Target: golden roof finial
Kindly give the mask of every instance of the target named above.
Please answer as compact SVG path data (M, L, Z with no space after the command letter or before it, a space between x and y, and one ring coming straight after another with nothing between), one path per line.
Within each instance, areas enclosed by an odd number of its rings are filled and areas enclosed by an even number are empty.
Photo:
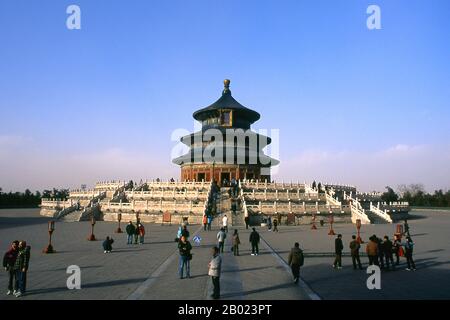
M224 82L224 86L225 88L229 88L230 82L230 80L229 79L225 79Z

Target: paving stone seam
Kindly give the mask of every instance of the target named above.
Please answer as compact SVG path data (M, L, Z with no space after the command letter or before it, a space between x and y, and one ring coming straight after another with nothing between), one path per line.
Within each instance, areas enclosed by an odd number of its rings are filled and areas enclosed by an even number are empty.
M126 298L126 300L140 300L148 289L158 278L173 262L176 257L178 253L178 249L175 249L173 253L164 261L160 265L137 289ZM201 231L202 227L201 225L195 232L192 238L198 234Z
M265 247L268 249L272 256L273 256L277 259L281 266L283 266L286 272L287 272L291 275L292 274L291 269L287 262L271 247L265 239L261 236L260 238L262 241ZM299 281L299 285L301 289L303 289L307 295L311 300L322 300L320 296L310 288L310 286L300 277Z

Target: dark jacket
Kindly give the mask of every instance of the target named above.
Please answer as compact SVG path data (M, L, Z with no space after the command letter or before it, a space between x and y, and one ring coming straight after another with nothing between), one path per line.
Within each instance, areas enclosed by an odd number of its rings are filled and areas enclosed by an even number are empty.
M30 254L31 247L29 246L27 246L27 247L20 250L18 252L17 258L16 258L14 266L14 270L20 270L24 269L27 271L29 266Z
M254 231L252 231L250 235L249 240L252 243L259 243L260 239L260 236L258 232Z
M192 247L189 241L187 241L184 243L181 241L178 242L178 247L180 255L183 256L189 256L191 251Z
M381 258L384 254L384 248L383 243L381 239L377 239L378 249L378 256L381 256Z
M114 240L112 239L106 239L103 243L103 247L105 251L112 251L112 245L114 242Z
M302 266L304 262L304 258L303 251L299 248L293 247L295 248L292 248L288 258L288 263L290 266L295 265Z
M132 224L128 224L126 227L126 233L129 235L134 235L136 230L136 227Z
M8 269L9 270L14 267L16 259L18 254L18 250L17 249L15 250L12 248L10 248L5 254L3 258L3 267Z
M184 236L186 239L189 238L190 233L189 232L187 229L183 229L181 233L181 236Z
M354 241L351 241L349 246L351 250L351 255L354 256L355 256L359 255L360 244L359 243L357 240L352 240Z
M338 238L336 238L335 241L335 253L338 254L342 254L342 250L344 249L342 239Z
M388 256L392 254L393 250L393 244L390 240L386 240L388 241L383 242L383 248L384 254Z

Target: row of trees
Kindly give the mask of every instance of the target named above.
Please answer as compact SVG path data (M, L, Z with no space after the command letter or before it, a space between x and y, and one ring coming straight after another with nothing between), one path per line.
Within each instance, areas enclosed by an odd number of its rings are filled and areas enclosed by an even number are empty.
M7 208L30 207L37 207L40 203L42 198L56 198L64 200L68 199L69 193L69 189L61 189L45 190L41 193L42 192L37 191L33 194L28 188L23 192L14 192L4 193L1 187L0 189L0 208Z
M424 186L421 184L412 184L408 185L399 185L396 193L390 186L386 187L387 190L382 196L383 201L391 202L394 201L407 201L412 206L440 207L450 207L450 190L445 192L441 189L439 190L435 190L433 194L425 192Z

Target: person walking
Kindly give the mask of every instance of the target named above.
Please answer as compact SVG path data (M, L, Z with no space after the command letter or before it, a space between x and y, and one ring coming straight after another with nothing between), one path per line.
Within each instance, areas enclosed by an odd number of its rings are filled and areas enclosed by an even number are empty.
M275 219L273 221L273 230L274 232L278 232L278 227L277 229L278 224L278 220L276 219Z
M9 277L7 295L15 294L17 293L14 289L14 284L16 280L14 267L15 263L18 253L19 241L16 240L11 243L11 246L9 250L4 254L3 261L3 266L6 272L8 272L8 279Z
M251 255L253 256L256 255L256 257L259 253L259 249L258 247L260 240L260 236L258 232L257 232L255 228L252 228L253 231L250 233L249 242L251 243L252 251Z
M129 223L126 227L127 239L127 245L129 245L133 243L133 236L135 233L136 229L132 222L133 221L129 221Z
M180 256L179 263L179 275L180 279L184 279L184 270L186 270L186 278L190 278L190 262L192 258L191 249L192 251L192 246L185 236L181 236L180 240L178 243L178 247Z
M206 231L208 222L208 219L206 215L203 215L202 224L203 222L204 231Z
M220 278L222 262L222 259L219 253L219 248L215 246L212 250L213 254L212 260L209 263L209 268L208 275L211 276L214 289L213 290L213 294L210 296L214 299L219 299L220 297Z
M340 234L339 233L337 237L335 240L335 260L333 264L333 268L341 269L342 267L342 253L344 246L343 248L342 235Z
M383 248L386 265L387 270L389 270L390 266L390 262L391 264L393 269L395 269L395 265L393 259L393 245L392 241L390 241L388 236L386 235L385 234L383 241Z
M375 235L374 235L369 238L369 241L366 247L366 252L368 256L369 261L369 265L377 265L378 267L378 244L377 239Z
M246 228L247 230L249 226L249 218L247 215L244 219L245 224Z
M356 236L354 235L352 235L352 240L350 243L349 248L350 246L352 261L354 270L358 269L357 268L357 263L358 265L358 267L361 271L363 269L361 264L359 252L360 248L360 243L356 240Z
M103 243L104 254L105 253L111 253L112 249L112 245L114 242L114 240L108 236L107 236Z
M303 266L304 262L304 258L303 251L300 249L298 241L294 244L294 248L292 248L288 258L288 263L291 268L294 280L294 284L295 282L297 285L300 275L300 267Z
M224 231L227 233L228 231L228 218L226 214L225 214L222 220L223 226Z
M406 238L406 242L404 243L405 251L405 256L407 260L407 266L406 270L409 271L413 270L414 272L416 269L416 267L412 257L414 245L415 245L410 236L407 236Z
M140 244L144 244L145 230L144 226L140 223L139 224L138 230L139 232L139 242Z
M218 242L219 252L223 253L224 249L224 244L226 237L226 233L224 229L225 228L221 228L219 232L218 231L217 236Z
M268 231L272 231L272 218L270 217L268 217Z
M26 290L27 273L29 265L30 255L30 247L26 245L26 241L19 241L18 252L15 262L14 266L15 276L15 289L16 293L14 296L19 297L25 294Z
M240 241L237 228L236 230L235 228L233 236L233 250L234 256L239 256L239 247Z

